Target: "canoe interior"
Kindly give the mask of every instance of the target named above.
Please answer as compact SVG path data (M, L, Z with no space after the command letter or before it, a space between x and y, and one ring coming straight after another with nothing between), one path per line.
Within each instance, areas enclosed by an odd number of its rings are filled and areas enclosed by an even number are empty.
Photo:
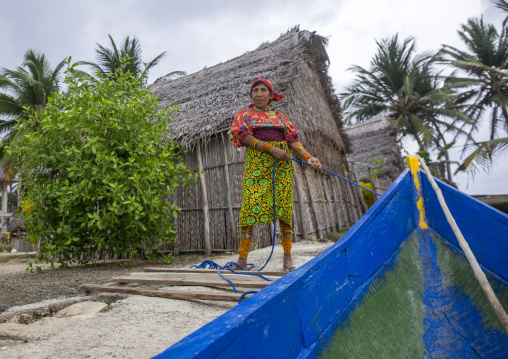
M354 310L342 321L331 342L322 346L319 357L323 359L340 358L444 358L448 357L467 358L481 357L496 358L508 358L508 338L498 321L464 255L431 230L414 231L402 246L394 263L386 270L373 279L363 298L357 302ZM508 308L508 286L487 272L487 277L504 308Z
M450 350L464 350L457 357L471 357L470 353L481 349L491 357L500 352L506 357L506 347L500 344L508 341L497 328L497 320L482 303L483 294L476 289L466 269L457 272L455 267L461 257L457 248L457 243L425 175L405 170L386 192L380 197L363 217L337 242L315 258L296 270L279 279L221 316L159 354L158 358L253 358L267 357L288 358L315 358L323 354L335 337L342 347L357 347L367 343L371 351L365 354L353 352L345 357L450 357ZM508 281L508 216L438 181L451 212L483 269L498 281L493 286L501 294L506 310L506 285ZM370 322L386 335L362 336L364 332L370 334ZM422 229L422 216L426 218L429 229ZM457 345L450 344L462 334L464 339ZM372 351L386 350L387 355L376 355ZM413 262L408 269L402 270L402 263ZM395 299L404 302L398 311ZM373 317L368 310L385 315ZM391 297L376 299L390 291ZM407 336L408 340L401 343L400 336ZM416 199L421 191L424 201ZM426 212L422 215L422 201ZM398 326L396 319L404 323Z

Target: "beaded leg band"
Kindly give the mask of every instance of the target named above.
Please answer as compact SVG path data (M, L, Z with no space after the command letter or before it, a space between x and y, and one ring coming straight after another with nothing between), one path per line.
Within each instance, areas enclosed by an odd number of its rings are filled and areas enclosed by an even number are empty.
M247 259L247 257L249 253L249 248L251 243L251 239L253 235L253 230L252 226L248 227L241 227L240 239L239 248L239 258L242 259Z
M280 221L281 238L282 246L284 251L284 255L291 255L292 241L292 228L284 222Z

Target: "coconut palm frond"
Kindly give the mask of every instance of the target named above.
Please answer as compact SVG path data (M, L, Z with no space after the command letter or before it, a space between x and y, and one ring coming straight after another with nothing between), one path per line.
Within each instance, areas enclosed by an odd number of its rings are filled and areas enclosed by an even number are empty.
M508 2L505 0L495 0L497 1L493 1L494 5L499 9L504 10L502 11L508 12Z
M0 120L0 136L5 134L9 132L16 126L17 122L16 120Z
M142 52L139 40L135 37L131 38L128 35L118 47L111 35L108 35L110 43L110 48L97 43L96 56L97 62L85 61L78 62L79 65L89 66L94 73L98 73L102 76L114 76L116 71L120 71L124 73L129 72L139 79L146 79L150 70L157 65L167 52L163 52L144 65L142 58ZM169 74L162 77L169 76Z
M508 137L504 137L496 139L477 143L471 146L474 150L466 158L463 162L457 169L455 173L468 170L473 176L481 170L488 172L491 168L494 156L505 156L508 152Z

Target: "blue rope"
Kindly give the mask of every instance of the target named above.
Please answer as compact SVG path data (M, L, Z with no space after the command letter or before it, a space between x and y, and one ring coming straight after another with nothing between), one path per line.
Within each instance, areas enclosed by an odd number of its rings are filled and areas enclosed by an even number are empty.
M253 293L257 293L257 291L249 291L244 293L240 296L240 297L238 301L238 304L240 304L242 300L245 295Z
M252 275L260 277L268 281L273 281L259 274L255 273L240 273L230 268L235 265L245 271L246 269L233 262L229 262L222 266L210 260L206 260L199 265L193 265L189 268L203 268L216 269L219 276L230 284L236 293L238 293L237 289L231 281L223 276L220 272L220 270L228 270L236 274L243 275ZM275 170L278 160L276 159L273 166L272 171L273 201L273 218L274 220L273 225L274 229L272 239L272 247L270 255L265 263L258 271L262 271L266 266L272 257L274 249L276 232L275 193ZM323 168L322 170L348 182L379 196L382 196L376 192L369 189L341 176ZM238 303L240 303L246 294L257 293L257 291L247 291L239 298ZM294 158L290 158L294 161L310 166L310 164L306 162ZM251 270L255 265L251 263L247 265L247 270Z
M226 269L236 274L245 275L254 275L260 277L265 280L272 281L272 280L265 277L260 274L252 273L239 273L230 268L234 265L241 268L242 270L246 270L234 262L229 262L225 265L221 267L220 265L210 260L206 260L199 265L193 265L189 268L206 268L207 266L211 269L216 269L220 277L226 281L229 282L235 292L238 293L237 289L232 282L221 274L219 270L222 269L222 270ZM258 271L262 271L266 266L270 260L273 254L275 242L276 230L276 223L275 206L276 208L275 193L276 190L275 185L275 170L278 160L276 159L273 166L272 171L273 204L273 216L274 220L273 225L274 229L272 239L272 247L270 255L265 263ZM239 299L238 303L240 303L245 295L251 293L257 293L257 291L250 291L243 294ZM254 267L254 264L248 264L248 271Z
M208 267L208 269L216 269L225 270L229 269L234 265L238 266L239 267L243 270L249 270L253 268L255 264L247 264L248 268L246 269L239 266L234 262L229 262L222 266L217 263L210 260L205 260L205 261L198 265L191 265L190 268L205 269Z
M322 169L322 170L333 175L346 181L354 185L364 189L370 192L379 196L381 196L382 195L378 193L356 183L350 180L323 168ZM294 161L310 166L310 164L306 162L294 158L290 158Z
M226 278L221 274L219 269L217 267L217 272L221 278L228 282L229 282L233 289L234 289L235 293L239 293L238 292L236 288L232 282L228 279Z
M228 270L235 274L244 275L248 275L257 276L267 281L274 281L271 279L269 279L260 274L254 273L245 273L237 272L234 270L229 268L226 270Z

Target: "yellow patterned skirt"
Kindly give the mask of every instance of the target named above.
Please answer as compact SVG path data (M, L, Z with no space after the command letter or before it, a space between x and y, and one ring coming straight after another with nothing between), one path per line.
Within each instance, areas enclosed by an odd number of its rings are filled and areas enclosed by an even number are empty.
M243 200L240 213L239 226L243 227L273 222L273 195L272 172L275 159L272 155L255 150L247 146L245 158L245 167L243 181ZM292 227L292 213L293 197L292 182L294 175L294 168L291 161L278 161L275 168L275 207L276 217ZM286 142L280 142L268 141L271 145L284 150L289 154L289 149Z

